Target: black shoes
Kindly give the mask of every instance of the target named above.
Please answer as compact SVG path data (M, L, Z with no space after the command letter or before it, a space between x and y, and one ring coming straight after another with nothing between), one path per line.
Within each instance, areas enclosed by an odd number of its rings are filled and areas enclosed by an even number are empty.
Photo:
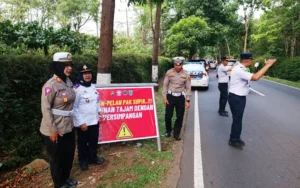
M229 141L228 144L230 146L234 148L239 150L243 150L243 148L241 142L238 141L236 142Z
M178 136L174 136L174 139L178 141L180 141L182 139Z
M88 169L88 164L86 163L80 163L80 169L83 171L87 171Z
M241 146L245 146L245 142L244 141L240 139L238 142L239 142Z
M59 188L72 188L76 187L68 184L66 184L61 187Z
M166 137L170 137L171 135L172 134L167 132L165 135Z
M73 179L69 179L66 181L66 185L67 184L71 186L75 186L78 185L78 181L77 181Z
M104 158L98 158L95 160L88 163L90 164L104 164L105 161Z
M224 117L228 117L230 116L226 113L224 112L219 112L219 115Z

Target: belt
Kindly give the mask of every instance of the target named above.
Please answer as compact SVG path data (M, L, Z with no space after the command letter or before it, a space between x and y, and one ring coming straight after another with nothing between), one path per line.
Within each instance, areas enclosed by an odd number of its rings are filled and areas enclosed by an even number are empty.
M169 94L173 96L178 97L184 95L184 92L179 93L175 93L170 91L168 91L168 95Z
M73 116L73 110L71 111L67 111L56 109L51 109L52 114L56 115L67 116Z

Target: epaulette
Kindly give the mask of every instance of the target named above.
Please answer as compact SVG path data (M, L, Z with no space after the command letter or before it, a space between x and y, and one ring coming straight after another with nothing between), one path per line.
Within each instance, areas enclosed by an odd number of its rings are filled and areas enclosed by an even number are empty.
M76 89L80 87L80 85L81 84L78 83L74 84L73 88L74 87Z

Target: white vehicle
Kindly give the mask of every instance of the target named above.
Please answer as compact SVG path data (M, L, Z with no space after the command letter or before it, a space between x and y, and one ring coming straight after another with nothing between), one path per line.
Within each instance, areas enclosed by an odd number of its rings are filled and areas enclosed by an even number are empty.
M230 59L229 58L228 63L226 67L227 69L232 67L237 61L238 60ZM229 78L231 75L231 71L229 71L228 74Z
M183 66L183 69L189 73L191 78L191 86L194 87L203 87L207 89L209 88L209 78L208 74L205 69L202 63L198 62L185 62Z

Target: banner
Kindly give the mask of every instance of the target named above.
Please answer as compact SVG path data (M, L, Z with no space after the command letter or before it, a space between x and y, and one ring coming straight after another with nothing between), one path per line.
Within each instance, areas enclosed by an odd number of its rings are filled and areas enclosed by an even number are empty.
M105 114L103 119L99 119L100 126L99 131L99 136L98 143L106 143L123 141L143 139L150 138L154 138L158 137L158 130L156 108L155 103L155 99L153 87L115 87L111 88L96 88L99 94L101 111Z

